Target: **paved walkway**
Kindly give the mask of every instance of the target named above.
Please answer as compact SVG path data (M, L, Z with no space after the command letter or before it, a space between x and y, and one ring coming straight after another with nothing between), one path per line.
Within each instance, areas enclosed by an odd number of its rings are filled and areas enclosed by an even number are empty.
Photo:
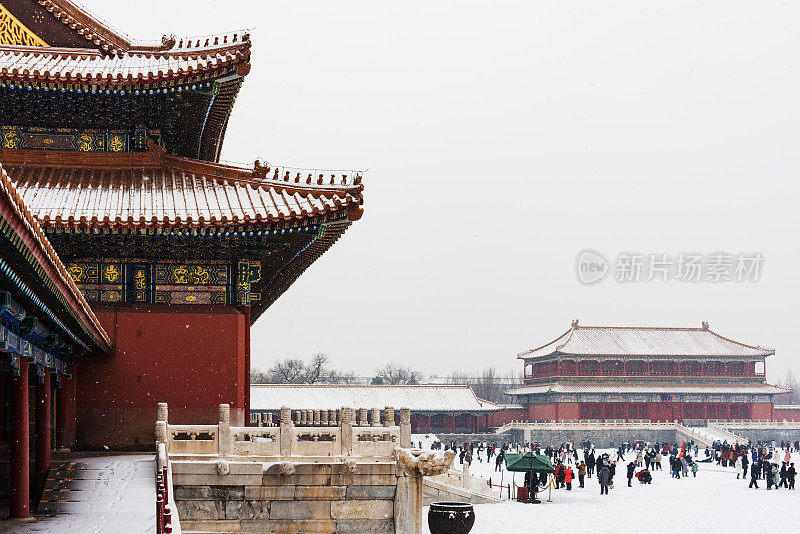
M0 521L0 533L45 533L60 534L70 532L91 534L96 533L155 533L155 460L153 454L109 455L73 454L58 460L54 459L44 494L34 520L20 521Z

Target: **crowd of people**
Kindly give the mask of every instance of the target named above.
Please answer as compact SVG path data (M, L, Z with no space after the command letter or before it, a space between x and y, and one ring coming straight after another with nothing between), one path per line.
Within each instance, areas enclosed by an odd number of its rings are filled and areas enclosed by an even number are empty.
M578 488L584 488L587 480L596 477L601 494L607 495L614 482L618 463L624 466L628 486L632 486L634 479L640 484L652 484L652 472L662 470L665 459L673 479L697 478L699 463L715 463L724 468L733 467L738 478L746 480L750 470L750 488L759 488L758 481L765 480L767 490L782 488L793 490L795 486L796 470L791 458L793 452L800 450L800 442L782 442L760 443L748 445L719 442L703 449L693 442L673 443L648 443L638 441L621 445L615 449L614 459L610 453L598 453L590 442L582 442L579 449L571 443L543 446L537 443L507 443L497 445L474 442L444 444L437 441L432 444L433 449L445 448L455 451L460 464L495 460L494 471L502 471L507 452L530 452L546 455L554 466L554 473L526 473L524 483L535 495L539 487L551 484L553 488L571 491L577 477Z

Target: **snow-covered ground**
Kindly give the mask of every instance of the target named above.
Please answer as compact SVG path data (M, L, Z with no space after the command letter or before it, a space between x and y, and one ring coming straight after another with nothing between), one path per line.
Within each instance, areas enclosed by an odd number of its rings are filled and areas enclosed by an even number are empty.
M472 533L520 534L540 530L555 533L580 531L621 534L645 532L649 534L691 532L779 532L796 531L800 525L800 490L791 491L784 489L767 491L765 481L759 481L760 489L748 489L749 480L736 479L736 470L701 462L696 478L672 479L667 471L654 471L652 485L642 485L634 478L632 487L628 489L624 466L618 467L614 487L607 496L601 495L596 478L587 479L585 489L578 488L577 477L571 491L552 490L552 502L547 502L547 493L539 494L542 504L526 504L510 501L498 504L475 505L476 521ZM494 471L494 461L488 464L474 461L470 473L499 484L501 473ZM521 484L523 475L505 472L502 476L504 485L511 478ZM796 466L800 465L800 454L796 453L791 457ZM627 462L635 459L635 455L630 453L625 456ZM423 439L424 446L435 440L433 435L429 441ZM456 458L455 469L462 468ZM782 460L784 451L778 449L779 456ZM427 519L427 507L423 513Z

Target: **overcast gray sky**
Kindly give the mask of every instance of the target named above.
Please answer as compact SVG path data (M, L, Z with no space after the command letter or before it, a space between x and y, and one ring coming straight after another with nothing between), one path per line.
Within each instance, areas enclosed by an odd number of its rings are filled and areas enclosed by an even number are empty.
M799 284L798 195L800 3L783 1L497 1L417 2L145 0L83 0L95 13L137 39L156 39L166 32L184 37L252 27L253 67L238 98L225 138L223 159L251 163L255 159L310 168L365 169L365 215L264 314L253 329L253 365L267 367L277 358L326 352L337 366L364 374L391 360L406 362L429 373L445 374L454 369L517 368L516 353L557 337L578 317L582 324L696 326L707 319L714 331L740 341L777 348L767 365L770 381L781 378L800 350L796 305ZM760 280L754 283L603 282L589 287L578 282L575 272L576 254L587 247L612 258L621 253L761 253L764 258Z

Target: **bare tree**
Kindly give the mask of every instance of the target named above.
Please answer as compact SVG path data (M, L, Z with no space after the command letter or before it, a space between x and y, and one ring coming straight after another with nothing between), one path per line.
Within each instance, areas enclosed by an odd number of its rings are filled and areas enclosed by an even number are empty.
M461 370L454 370L448 378L447 382L453 384L470 384L476 396L482 399L499 404L505 404L509 402L509 398L504 392L508 390L523 385L522 372L512 370L505 373L500 373L493 367L487 367L476 375L470 375Z
M468 374L462 370L454 370L448 378L447 382L451 384L465 384L470 382L470 378Z
M277 361L267 372L272 383L302 383L306 371L305 364L302 360L294 358L285 358L287 359Z
M289 358L278 360L269 368L265 370L256 368L251 371L251 383L258 384L262 383L277 384L318 384L325 383L334 384L345 383L350 384L358 382L358 378L353 372L344 372L336 370L331 366L329 358L323 353L317 353L307 362L297 358Z
M251 384L265 384L270 383L268 371L264 369L258 368L252 368L250 378Z
M800 404L800 385L794 376L791 370L787 370L787 372L783 379L779 381L778 385L785 388L792 389L791 393L781 394L776 396L776 403L783 404L794 404L792 405Z
M335 371L331 374L329 383L336 384L357 384L364 383L364 379L358 376L353 372L349 371L345 372L339 371Z
M418 384L423 377L422 373L408 366L401 365L395 362L391 362L377 369L375 375L372 380L372 384L385 385L397 385Z
M332 373L330 369L329 360L325 354L317 352L305 366L305 374L303 382L305 383L312 384L320 382L326 382L329 377Z

